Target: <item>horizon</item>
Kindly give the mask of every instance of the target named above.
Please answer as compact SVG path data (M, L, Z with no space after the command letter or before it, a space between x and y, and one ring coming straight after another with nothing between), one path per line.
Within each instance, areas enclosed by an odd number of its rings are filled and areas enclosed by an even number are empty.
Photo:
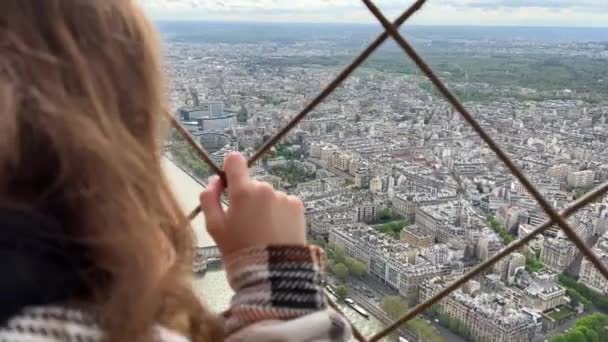
M608 27L608 1L604 0L435 0L428 1L407 23L434 26L451 26L455 25L490 26L571 27ZM173 21L192 20L207 20L227 22L242 22L331 23L350 23L365 24L378 22L362 2L349 0L308 0L301 2L280 0L142 0L143 9L155 20L169 20ZM374 2L389 20L396 17L412 4L414 0L375 0Z
M326 25L343 26L347 25L360 26L381 27L381 23L367 22L330 22L294 21L289 22L277 21L234 20L190 19L153 19L153 23L200 23L251 24L274 25ZM553 28L558 29L599 29L601 30L608 29L608 24L605 26L568 26L546 25L531 25L509 24L498 25L492 24L475 24L471 25L463 24L418 24L420 23L410 24L405 23L399 28L403 29L409 27L418 27L445 28L452 27L473 28L477 27L484 28L524 28L528 29L545 28L549 29Z

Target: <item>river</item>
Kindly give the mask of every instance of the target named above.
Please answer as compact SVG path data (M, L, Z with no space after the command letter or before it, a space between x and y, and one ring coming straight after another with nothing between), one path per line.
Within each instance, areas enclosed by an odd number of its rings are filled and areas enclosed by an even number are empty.
M204 277L195 279L195 287L202 301L206 303L211 310L218 313L228 308L231 297L233 293L227 282L224 271L220 268L215 269L211 267ZM203 190L204 186L166 158L163 165L165 172L182 208L188 213L198 205L199 201L199 194ZM344 304L339 304L340 308L348 319L366 336L370 336L383 328L383 324L371 316L368 320ZM198 246L211 246L215 244L206 231L204 216L199 214L192 224L196 237Z

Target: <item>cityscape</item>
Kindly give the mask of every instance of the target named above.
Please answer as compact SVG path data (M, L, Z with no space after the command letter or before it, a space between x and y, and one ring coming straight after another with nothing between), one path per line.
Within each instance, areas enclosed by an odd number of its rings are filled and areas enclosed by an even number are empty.
M309 240L327 250L327 294L363 322L373 319L381 327L395 320L510 244L527 236L549 217L456 110L452 108L394 44L387 43L250 169L253 176L301 199L305 204ZM444 28L417 26L404 31L451 89L555 208L562 209L608 178L608 29L525 28ZM172 113L219 166L230 151L240 151L249 157L305 107L377 33L375 25L256 24L188 22L162 22L158 24L164 39L165 59ZM526 246L498 262L492 269L471 280L389 338L410 341L485 341L508 342L541 341L607 341L608 283L558 227L554 225ZM573 214L567 221L601 260L608 265L608 202L602 199ZM166 158L203 184L213 173L176 132L172 132L166 141Z

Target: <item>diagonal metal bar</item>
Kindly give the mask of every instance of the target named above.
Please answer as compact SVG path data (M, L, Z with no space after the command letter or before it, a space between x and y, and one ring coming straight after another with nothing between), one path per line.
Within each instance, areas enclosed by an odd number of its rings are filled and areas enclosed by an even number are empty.
M272 147L274 146L308 114L326 98L364 62L390 35L385 31L380 35L358 56L343 70L339 73L337 77L322 90L320 94L316 97L297 115L283 128L270 139L249 159L248 164L251 166ZM422 7L426 0L418 0L413 4L399 17L395 20L394 24L397 28L401 25Z
M380 332L371 337L368 341L373 342L381 339L404 323L422 313L460 287L472 278L491 267L501 259L513 252L523 247L529 242L552 226L555 222L551 218L535 229L527 236L520 240L514 242L486 261L480 264L475 268L439 292L434 295L427 301L418 305L403 316ZM608 193L608 182L599 186L588 193L562 211L560 217L566 218L573 214L593 201Z
M206 152L194 139L189 133L169 111L165 111L165 115L170 122L172 127L176 129L177 131L196 152L201 160L207 164L213 171L215 173L220 176L225 185L227 184L225 174L209 156ZM199 214L201 213L202 209L199 204L188 216L188 220L191 221Z
M179 122L173 115L167 111L165 114L170 121L171 124L186 141L195 151L198 155L200 159L206 163L212 169L214 173L218 174L222 178L224 177L224 173L209 156L205 150L198 144L190 134Z
M325 99L367 59L390 36L386 31L379 36L358 56L330 83L325 87L319 95L315 98L296 116L283 128L263 145L248 161L248 165L251 166L263 156L269 149L275 145L308 114ZM224 174L190 136L187 132L172 115L168 114L172 124L197 151L203 160L213 168L214 172L221 176L226 185ZM395 26L400 26L422 7L426 0L418 0L393 22ZM191 220L201 213L200 204L187 216Z
M608 269L596 255L591 251L570 226L558 213L520 170L510 158L491 137L490 135L485 132L479 123L454 95L449 90L409 43L401 36L396 27L392 25L374 4L369 0L362 0L368 8L381 23L385 29L395 40L399 45L453 107L457 109L462 116L477 133L488 145L497 156L533 197L551 219L553 221L561 227L568 237L577 247L600 272L608 280Z

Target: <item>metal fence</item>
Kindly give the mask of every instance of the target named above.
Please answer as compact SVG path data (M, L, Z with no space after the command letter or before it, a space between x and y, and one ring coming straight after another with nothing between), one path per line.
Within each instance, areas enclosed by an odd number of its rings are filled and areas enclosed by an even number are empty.
M371 0L361 0L386 30L380 35L358 56L303 109L282 129L268 140L247 162L250 167L280 141L308 114L325 99L344 81L385 41L390 37L397 43L435 87L440 94L457 110L488 146L535 199L550 219L535 229L525 238L515 241L501 251L443 289L427 301L418 305L383 330L368 338L364 337L353 325L354 336L360 341L378 341L393 332L400 326L427 310L471 279L489 268L501 259L524 246L553 225L558 225L583 254L600 272L608 280L608 269L600 260L585 244L565 219L590 203L602 197L608 190L608 183L604 183L578 199L561 212L556 211L488 133L484 131L479 123L438 77L429 66L401 34L398 28L424 5L426 0L418 0L391 24ZM194 149L200 158L217 174L225 180L224 174L220 167L216 165L205 151L189 134L171 113L166 113L173 126ZM199 206L189 215L191 219L200 214L201 210ZM337 309L334 302L330 305Z

